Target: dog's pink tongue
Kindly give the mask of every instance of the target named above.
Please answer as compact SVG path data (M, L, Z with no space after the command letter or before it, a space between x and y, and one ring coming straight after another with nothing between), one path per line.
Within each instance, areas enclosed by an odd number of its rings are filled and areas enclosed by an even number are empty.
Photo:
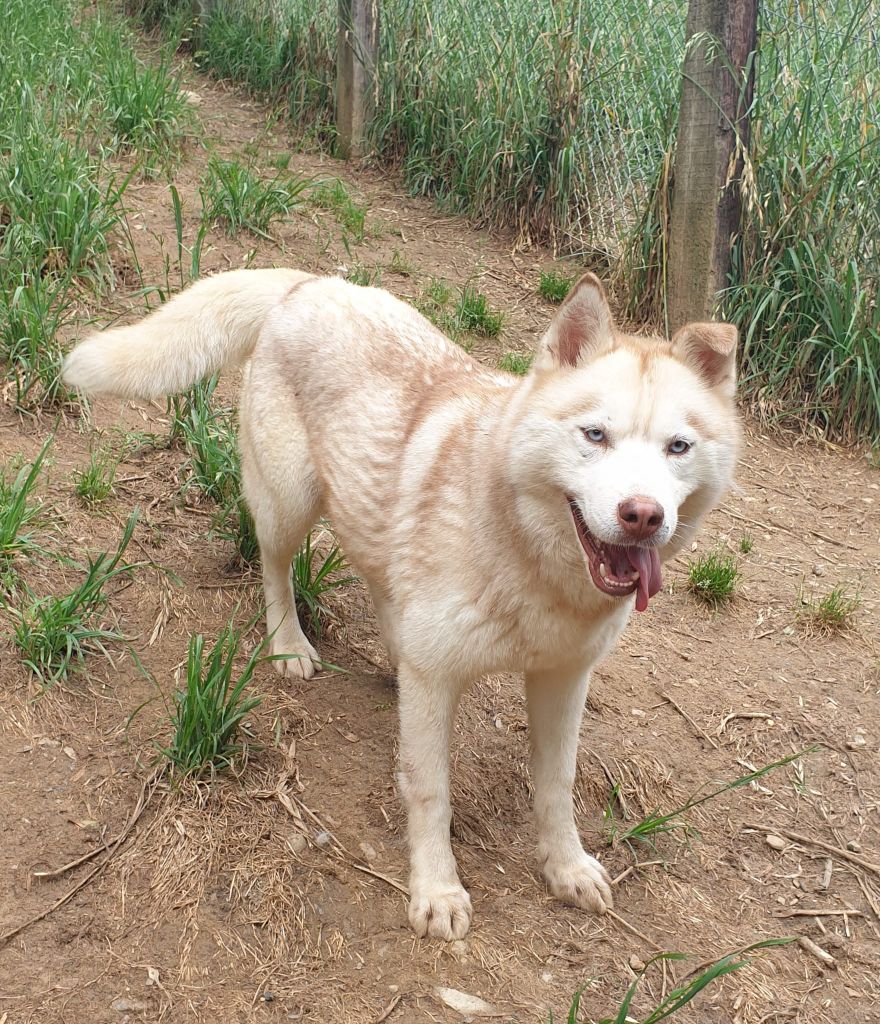
M636 610L642 612L647 609L650 598L660 591L662 584L662 575L659 557L656 549L648 549L637 547L626 547L626 552L631 566L639 572L639 579L636 600Z

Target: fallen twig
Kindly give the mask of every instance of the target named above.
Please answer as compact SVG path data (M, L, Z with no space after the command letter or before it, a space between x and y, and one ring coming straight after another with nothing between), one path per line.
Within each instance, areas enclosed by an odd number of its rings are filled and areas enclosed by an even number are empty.
M383 1024L399 1004L402 998L402 994L398 992L392 999L378 1017L374 1020L373 1024Z
M821 840L799 834L787 829L775 826L771 827L757 823L744 822L742 827L759 831L784 835L796 842L815 846L851 863L855 864L880 877L880 865L875 864L845 849L828 844Z
M676 702L672 696L662 691L659 695L670 704L691 726L691 727L715 749L719 748L718 743L696 723L684 709Z

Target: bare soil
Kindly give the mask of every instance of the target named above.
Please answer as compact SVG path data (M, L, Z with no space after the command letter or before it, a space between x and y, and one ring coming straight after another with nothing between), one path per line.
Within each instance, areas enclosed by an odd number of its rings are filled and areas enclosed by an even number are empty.
M230 567L231 546L209 535L210 510L180 493L183 452L149 447L127 457L109 502L92 513L74 496L72 476L98 441L118 442L117 428L167 433L164 406L101 402L90 417L35 418L0 405L0 456L33 458L52 429L57 434L41 491L52 513L40 536L47 549L77 558L115 546L131 508L142 510L130 558L145 562L113 597L111 617L131 640L149 679L121 646L45 693L20 662L4 612L0 642L0 936L46 910L83 882L69 900L0 944L0 1023L149 1021L460 1021L435 991L441 985L483 997L504 1021L564 1020L574 992L582 988L581 1021L613 1016L636 971L660 949L694 954L688 962L651 966L630 1013L638 1020L700 964L769 936L806 936L834 959L828 964L796 942L772 951L705 992L675 1019L693 1022L880 1022L880 797L877 614L880 597L880 477L858 454L749 425L737 490L708 521L697 547L736 551L742 574L733 602L714 611L686 591L686 557L666 567L666 590L630 627L619 648L597 672L583 731L577 799L584 838L616 877L617 916L593 917L548 898L533 863L526 717L519 679L503 676L481 682L464 701L453 746L454 845L476 912L470 936L451 945L417 940L407 927L403 893L407 861L402 807L394 783L396 724L394 684L363 588L356 583L330 598L335 615L320 642L325 658L344 670L292 685L261 664L253 687L264 699L250 721L259 744L238 777L176 787L154 773L158 749L169 737L167 710L191 632L213 637L231 615L243 624L260 609L259 577ZM535 294L538 268L555 264L548 252L513 253L513 243L407 196L389 175L298 151L284 124L242 93L187 72L205 130L172 176L185 205L187 240L194 238L199 210L197 186L210 147L225 155L254 154L259 165L293 149L290 170L312 176L340 176L369 207L367 239L349 251L331 214L305 206L275 231L276 241L211 232L202 271L278 263L331 273L355 260L380 267L385 288L413 297L433 274L460 285L472 279L507 316L501 339L476 342L476 355L494 364L503 351L531 351L553 310ZM100 305L84 297L79 327L142 315L144 285L180 285L168 182L140 179L128 190L129 223L141 271L119 238L116 292ZM692 795L810 746L803 759L709 802L686 816L693 830L657 836L655 847L610 845L606 808L632 819L679 807ZM840 583L861 595L851 628L826 634L801 614L803 597L823 596ZM49 556L17 564L35 594L60 593L80 579L76 569ZM414 269L405 275L390 269L397 250ZM233 401L235 380L221 384L222 398Z

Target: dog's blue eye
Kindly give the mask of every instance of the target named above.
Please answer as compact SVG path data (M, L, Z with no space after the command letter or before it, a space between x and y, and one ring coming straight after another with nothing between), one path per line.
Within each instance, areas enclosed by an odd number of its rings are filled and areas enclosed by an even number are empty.
M690 443L682 439L676 439L670 443L667 450L669 454L678 455L686 453L691 447Z
M590 428L588 429L584 429L583 432L586 438L593 443L600 444L606 442L606 436L604 431L599 428Z

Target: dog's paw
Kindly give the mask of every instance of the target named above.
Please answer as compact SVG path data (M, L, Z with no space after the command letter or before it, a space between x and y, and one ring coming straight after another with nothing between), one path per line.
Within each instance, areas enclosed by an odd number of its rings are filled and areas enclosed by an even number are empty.
M298 679L310 679L320 667L320 659L318 653L304 637L300 639L288 641L275 637L270 646L270 652L274 659L272 663L276 672L283 677Z
M544 875L551 893L563 902L600 914L613 907L613 896L610 886L611 878L598 860L581 851L579 857L560 860L548 859L544 865Z
M410 924L419 937L430 937L449 941L463 938L469 930L472 914L471 900L465 889L460 885L427 885L425 886L413 886L408 913Z

